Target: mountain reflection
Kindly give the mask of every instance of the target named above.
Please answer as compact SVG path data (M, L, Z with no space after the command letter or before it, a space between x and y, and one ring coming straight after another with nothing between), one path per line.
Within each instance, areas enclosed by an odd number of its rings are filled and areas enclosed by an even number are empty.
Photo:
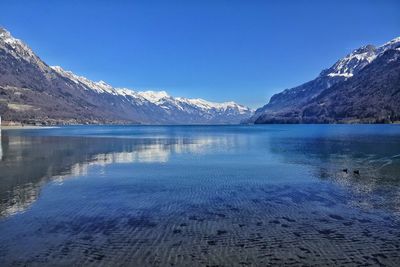
M105 167L110 164L134 164L166 163L179 154L203 154L208 156L199 159L216 169L221 167L221 173L225 172L221 164L240 172L250 180L260 178L267 183L269 177L280 169L270 168L272 163L279 163L280 168L290 166L295 170L305 167L310 172L310 179L331 182L361 197L355 205L370 208L384 208L400 212L400 137L396 134L383 135L378 133L355 135L340 133L314 133L306 131L279 131L279 128L209 128L172 128L172 134L152 139L151 134L146 132L138 137L130 138L59 136L43 136L11 134L7 131L2 132L0 150L0 217L8 216L26 210L39 196L43 185L50 181L56 180L61 182L70 177L87 175L91 166ZM292 180L301 181L296 172L287 172L281 175L292 176ZM145 131L155 130L144 127L138 130ZM253 168L261 170L254 176ZM190 160L189 156L179 160ZM353 170L359 170L359 174L355 174ZM280 177L284 180L289 177Z
M26 210L39 196L42 186L51 180L61 181L69 177L87 175L89 166L103 166L116 163L166 163L173 153L203 153L210 146L218 140L207 138L193 140L187 139L131 139L105 138L44 137L16 136L3 134L1 143L2 159L0 163L0 216L8 216Z

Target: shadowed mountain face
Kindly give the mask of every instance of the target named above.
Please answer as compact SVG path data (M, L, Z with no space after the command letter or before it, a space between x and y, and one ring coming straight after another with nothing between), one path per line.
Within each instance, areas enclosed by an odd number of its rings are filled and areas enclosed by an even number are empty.
M54 124L95 123L144 123L163 124L236 123L251 116L252 111L248 108L233 102L215 103L199 99L174 98L163 92L138 92L123 88L114 88L102 81L94 82L65 70L60 67L50 67L44 62L25 44L21 41L12 37L10 33L4 29L0 28L0 113L4 120L31 123Z
M395 122L400 120L400 111L398 103L400 102L400 47L400 38L397 38L379 47L369 45L358 49L336 63L330 68L321 72L316 79L294 88L286 90L273 96L268 104L257 110L255 115L249 120L256 123L350 123L354 122L369 123Z

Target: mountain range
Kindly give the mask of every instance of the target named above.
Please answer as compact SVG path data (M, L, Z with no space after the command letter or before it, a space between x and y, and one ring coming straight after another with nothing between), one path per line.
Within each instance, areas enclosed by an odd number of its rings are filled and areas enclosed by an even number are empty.
M236 124L241 122L258 124L271 123L387 123L400 122L400 36L380 46L367 45L357 49L338 61L331 67L322 71L315 79L272 96L268 103L254 112L249 108L234 102L215 103L204 100L170 96L166 91L139 91L126 88L115 88L103 81L95 82L66 70L58 66L49 66L44 62L22 41L13 37L7 30L0 28L0 116L6 121L48 125L61 124L193 124Z
M204 100L170 96L164 91L148 91L142 92L124 88L115 88L103 81L95 82L66 70L58 66L49 66L44 62L22 41L13 37L6 29L0 27L0 115L4 120L32 124L43 124L47 125L60 124L113 123L128 124L134 123L145 124L230 124L237 123L250 117L253 111L249 108L234 102L215 103Z
M272 96L268 104L258 109L248 122L255 123L375 123L391 123L400 121L400 36L378 47L367 45L355 50L345 57L339 60L330 68L322 71L318 77L313 80L296 87L288 89Z

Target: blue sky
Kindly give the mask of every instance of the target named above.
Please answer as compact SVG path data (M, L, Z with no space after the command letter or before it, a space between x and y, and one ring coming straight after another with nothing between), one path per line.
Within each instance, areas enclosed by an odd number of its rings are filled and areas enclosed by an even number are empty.
M57 65L94 80L104 80L114 86L140 89L166 90L173 96L199 97L215 101L233 100L255 108L263 105L275 93L313 79L322 69L330 66L339 58L364 44L381 44L400 35L400 1L381 0L355 1L304 0L256 1L216 0L188 1L116 1L88 0L84 1L2 0L0 4L0 25L8 29L16 37L22 39L48 64Z

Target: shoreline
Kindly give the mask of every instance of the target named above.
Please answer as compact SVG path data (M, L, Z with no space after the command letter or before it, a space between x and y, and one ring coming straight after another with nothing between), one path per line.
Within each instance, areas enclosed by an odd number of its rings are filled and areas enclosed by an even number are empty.
M250 126L273 125L400 125L399 121L391 123L265 123L243 124L185 124L120 124L122 125L116 124L88 124L54 125L50 126L42 125L0 125L0 130L7 130L40 129L48 129L59 128L65 126Z
M30 129L44 129L55 128L59 128L55 126L39 126L29 125L25 126L17 125L13 125L11 126L0 126L0 130L13 130Z

